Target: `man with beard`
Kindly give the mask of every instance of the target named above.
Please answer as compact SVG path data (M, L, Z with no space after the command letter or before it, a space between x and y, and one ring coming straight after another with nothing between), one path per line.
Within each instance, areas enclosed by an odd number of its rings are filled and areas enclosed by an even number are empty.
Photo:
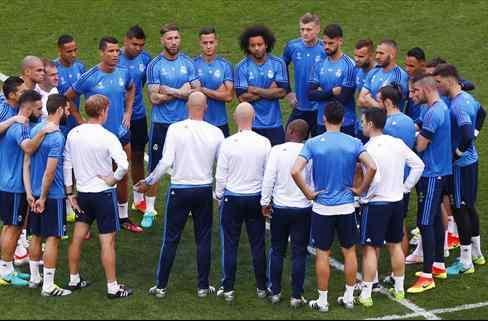
M397 61L398 47L396 41L387 39L382 41L378 46L376 50L376 58L377 66L369 72L363 87L360 92L358 99L359 106L365 108L380 107L377 96L382 87L395 83L399 85L402 91L402 103L400 107L403 108L404 101L408 98L408 76L406 72L397 65Z
M181 41L181 37L178 26L174 24L167 24L162 27L160 31L161 37L161 43L163 47L163 52L153 59L147 68L147 79L149 96L152 106L151 124L149 142L149 160L148 171L153 172L162 157L164 144L169 126L176 122L185 120L188 114L186 106L186 102L191 92L196 89L200 88L201 85L192 60L187 55L180 53ZM144 228L150 228L153 224L156 215L155 204L158 184L154 184L147 192L146 197L146 210L141 225Z
M283 58L288 67L293 62L295 85L295 92L290 92L286 97L293 110L288 121L288 124L297 119L302 119L306 121L309 127L310 132L313 136L316 132L317 116L316 103L309 101L308 94L309 80L313 65L323 60L326 56L324 49L323 41L319 39L320 27L320 18L315 14L307 13L300 18L300 38L289 41L284 49Z
M41 118L44 120L48 117L47 106L47 101L49 96L55 94L59 94L57 87L59 83L58 73L56 65L51 61L46 59L42 59L45 71L45 76L41 82L35 86L34 90L40 93L42 97L42 105L43 105Z
M85 73L68 91L66 95L72 104L74 104L79 95L84 95L86 99L94 95L99 94L106 96L110 102L107 122L102 125L117 137L118 137L127 155L131 155L131 139L130 128L133 110L135 95L135 86L128 69L124 68L118 66L120 50L119 51L118 40L112 37L104 37L100 40L99 47L101 58L101 63L95 66ZM141 233L142 229L137 225L130 221L128 215L128 175L122 181L117 184L117 196L119 209L120 221L122 228L135 233Z
M59 242L66 233L66 201L64 188L63 167L63 154L65 142L65 138L60 130L60 126L65 124L69 113L69 104L65 96L54 94L49 97L47 103L48 119L31 129L31 137L35 135L49 124L58 130L46 136L36 152L32 156L26 155L24 161L24 183L30 210L30 233L32 237L29 250L30 254L30 287L35 288L42 286L41 295L46 297L57 296L66 296L72 293L55 285L54 280L57 262ZM46 244L44 255L44 269L42 278L39 269L42 252L42 242L45 238Z
M146 70L151 58L149 54L144 49L146 36L142 28L136 25L130 28L126 34L124 41L124 46L121 52L120 57L119 66L128 69L135 85L136 90L131 123L131 168L132 182L137 182L144 178L144 155L145 149L148 139L148 133L146 111L144 102L143 91L146 80ZM131 209L145 213L146 209L146 203L144 195L134 190L133 195L134 201Z
M375 51L373 42L369 39L362 39L357 42L355 47L354 54L354 59L356 63L356 90L360 91L362 88L369 71L376 67L375 56Z
M324 37L323 39L327 56L323 61L314 65L309 82L309 98L310 100L319 102L317 121L317 134L320 135L326 131L324 120L325 111L329 103L333 101L339 101L345 108L346 113L342 126L341 131L351 136L355 136L356 117L354 96L356 85L356 72L354 60L342 52L343 38L343 32L341 27L337 24L327 25L324 31Z
M23 60L21 66L21 78L23 79L27 89L33 90L37 84L39 84L43 79L45 74L44 65L41 59L37 57L33 56L26 56Z
M261 25L257 25L248 28L241 33L240 38L240 44L241 50L248 55L237 65L235 73L235 85L238 98L240 102L249 102L255 110L256 114L255 120L253 124L253 131L269 139L272 145L282 144L285 140L285 134L281 119L282 118L280 104L279 100L285 97L289 89L288 75L286 65L282 59L270 54L274 47L276 39L272 32L265 26Z
M409 88L411 81L415 75L425 73L426 63L426 58L424 50L418 47L415 47L408 51L405 60L405 69L408 75L409 79ZM411 97L409 97L406 104L405 109L405 114L411 118L415 121L420 117L421 111L422 106L414 103Z
M23 80L19 77L9 77L4 83L2 87L2 91L5 99L0 102L0 135L6 132L10 126L17 122L25 122L25 118L18 116L18 104L19 100L22 95L27 89L25 85Z

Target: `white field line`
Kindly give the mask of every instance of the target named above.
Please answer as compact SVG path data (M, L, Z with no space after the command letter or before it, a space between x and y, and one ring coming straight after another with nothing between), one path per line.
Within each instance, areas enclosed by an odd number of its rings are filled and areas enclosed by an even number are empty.
M443 314L458 312L470 310L479 309L484 307L488 307L488 302L482 302L480 303L463 305L451 308L437 309L428 312L436 315ZM416 313L401 315L391 315L378 318L372 318L366 320L397 320L410 319L418 317L423 315Z

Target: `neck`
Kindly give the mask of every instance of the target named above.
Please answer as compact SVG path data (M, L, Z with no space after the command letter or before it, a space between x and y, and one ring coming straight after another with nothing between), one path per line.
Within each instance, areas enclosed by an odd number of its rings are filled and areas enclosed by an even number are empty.
M384 134L383 131L377 129L373 129L375 130L372 130L369 136L370 138L374 138L380 136L382 136Z
M132 55L128 53L125 49L125 46L121 51L121 53L125 55L127 58L131 60L137 57L137 55Z
M87 124L96 125L102 125L102 120L97 118L90 118L87 120Z
M33 90L35 86L35 83L29 78L25 76L20 77L24 80L24 83L27 88L31 90Z
M252 55L251 54L251 59L257 64L263 64L266 60L268 56L267 52L263 57L259 59Z
M41 88L43 91L48 92L49 92L55 87L50 85L51 84L43 84L39 83L38 85L40 89Z
M427 102L429 106L433 106L436 102L440 100L440 97L437 91L435 90L433 90L427 97Z
M167 50L164 50L162 54L163 56L169 60L176 60L176 59L178 55L178 53L175 55L170 54Z
M398 107L394 106L389 106L386 108L387 116L389 116L395 114L400 113L400 109Z
M59 126L60 122L59 116L58 118L56 115L48 115L47 122L54 124L58 126Z
M6 100L9 106L10 105L12 107L16 108L17 106L17 102L13 100L9 99Z
M361 68L366 73L368 72L376 66L376 63L375 62L371 62L365 65Z
M335 53L331 56L330 57L332 61L336 61L340 59L342 57L343 53L339 48Z
M204 114L202 113L190 113L189 118L190 120L197 121L203 121L204 117Z
M457 84L450 89L448 94L450 98L453 98L460 94L462 91L461 85Z
M304 44L309 47L311 47L315 46L318 42L319 41L318 38L315 38L311 40L307 42L308 41L303 40Z
M216 59L217 55L217 53L213 53L215 54L209 55L202 54L203 59L208 63L212 62Z
M244 124L240 124L238 125L239 131L239 132L246 131L251 131L252 129L252 123L246 123Z
M293 137L289 137L287 140L287 142L294 143L301 143L304 141L296 137L291 136Z
M386 72L387 72L395 68L397 65L397 64L393 62L391 63L387 66L382 69Z
M70 67L74 64L69 62L70 61L65 60L61 57L60 56L59 60L63 66L68 67Z
M327 132L340 132L341 130L342 124L336 125L328 123L326 123L326 126Z
M102 71L105 72L110 73L114 71L116 67L116 66L109 65L103 62L99 65L99 66Z

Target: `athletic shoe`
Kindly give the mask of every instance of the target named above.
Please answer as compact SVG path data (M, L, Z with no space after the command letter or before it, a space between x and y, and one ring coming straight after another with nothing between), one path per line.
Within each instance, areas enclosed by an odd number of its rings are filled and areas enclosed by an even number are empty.
M435 280L422 277L419 277L415 284L410 288L407 291L407 293L414 294L419 294L435 288L436 286L434 281Z
M198 289L197 294L198 297L200 298L204 298L208 297L208 296L216 293L216 289L214 287L210 286L206 289Z
M279 304L281 302L281 298L282 294L281 293L274 295L270 294L269 299L270 303L274 305L277 304Z
M71 209L72 210L67 213L67 217L66 218L68 223L74 223L76 220L76 216L75 212Z
M30 260L29 256L28 247L25 247L20 240L19 241L16 248L14 256L14 265L18 267L21 266L28 264Z
M317 311L321 313L327 313L329 310L329 306L328 304L324 306L321 305L315 300L309 302L309 307L313 310Z
M28 287L30 283L31 282L29 282L23 278L22 278L15 272L12 273L2 278L7 284L16 287Z
M56 285L55 284L53 290L49 292L44 291L41 291L41 296L46 297L62 297L67 296L72 294L72 291L64 289L61 288Z
M400 301L405 299L405 292L403 291L397 291L393 288L389 290L389 293L396 299L394 300Z
M7 286L10 284L1 278L0 279L0 286Z
M372 288L372 292L375 293L380 293L381 291L381 286L379 282L375 283L374 283Z
M42 276L40 280L41 281L29 281L29 288L33 289L37 289L41 287L43 285L43 281Z
M268 289L258 289L256 290L257 296L260 299L265 299L271 295L271 291Z
M471 274L475 273L475 269L473 264L468 268L465 267L463 263L462 262L458 260L452 265L447 269L447 275L450 277L455 277L466 274Z
M231 291L225 292L224 288L222 286L217 292L217 297L220 297L224 298L225 301L231 303L229 302L233 302L235 299L235 291Z
M363 281L357 281L355 285L354 291L357 292L361 292L365 285ZM372 287L372 291L373 293L377 293L381 292L381 285L378 281L378 283L374 283Z
M458 236L454 234L449 232L448 235L448 244L449 250L453 250L459 248L460 246L460 240L459 236Z
M122 284L119 284L119 290L115 293L107 293L107 297L110 299L119 299L126 298L132 295L133 294L133 290L129 288Z
M434 267L433 266L432 273L433 278L440 279L447 279L447 270L443 269L439 269ZM415 274L417 277L421 277L423 272L418 272Z
M416 228L412 230L411 230L410 234L415 237L420 237L421 235L420 229L418 227Z
M382 280L384 281L382 281L385 286L389 287L393 287L395 284L395 282L392 276L390 275L388 276L387 276Z
M80 278L80 283L79 281L76 285L68 284L67 288L71 291L73 292L79 290L83 289L90 286L91 284L91 283L87 281L82 278Z
M478 266L484 265L486 264L486 260L485 260L484 256L478 256L480 257L473 258L473 263L476 265L480 265Z
M345 309L350 310L354 309L354 301L348 302L346 302L344 301L344 297L339 297L337 301L339 305L343 306Z
M444 258L449 258L450 257L450 253L449 249L445 249L444 252Z
M409 244L412 246L417 246L419 243L421 238L417 236L414 236L410 239Z
M149 294L156 297L157 298L162 298L166 297L167 294L167 290L165 289L161 289L156 286L155 286L150 289L149 290Z
M121 220L121 226L123 229L128 231L132 233L139 234L143 232L143 229L138 225L134 223L129 219L128 218L126 219Z
M134 201L132 205L132 210L134 211L138 211L142 213L145 213L147 209L147 205L145 200L142 201L136 204Z
M18 277L26 281L29 281L30 279L30 274L18 272L16 270L15 273L17 276Z
M152 227L154 223L155 217L157 214L157 212L155 211L148 211L147 213L146 211L141 222L141 224L142 228L147 229L151 228Z
M372 298L370 297L365 299L360 297L359 297L356 299L356 303L361 305L366 308L370 308L373 307L374 304Z
M421 264L423 263L423 256L420 256L415 253L415 252L410 255L406 257L405 262L406 265Z
M67 235L62 236L61 240L62 239L64 241L69 240L69 235L65 234Z
M290 307L296 309L300 308L304 306L308 303L306 299L302 296L301 298L293 298L293 296L290 300Z

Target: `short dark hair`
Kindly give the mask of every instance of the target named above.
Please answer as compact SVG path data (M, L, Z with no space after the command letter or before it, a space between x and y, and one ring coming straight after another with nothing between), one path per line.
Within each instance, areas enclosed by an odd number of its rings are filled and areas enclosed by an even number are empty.
M162 26L160 30L160 35L163 36L168 32L173 31L178 31L179 33L179 28L176 24L172 23L170 23Z
M439 64L435 69L433 73L433 76L439 76L443 78L450 78L450 77L454 78L458 81L460 80L460 76L458 71L456 67L454 65L448 64Z
M57 44L59 48L63 47L65 45L74 41L74 39L71 35L63 34L65 35L61 35L58 39Z
M380 89L381 99L383 102L387 99L389 99L395 106L399 107L402 101L403 96L400 88L398 84L393 84L395 85L388 85Z
M424 61L426 60L426 56L424 51L422 48L418 47L414 47L407 52L407 57L413 57L417 59L419 61Z
M420 72L418 73L417 73L412 77L411 82L414 83L418 82L430 76L432 76L424 72Z
M19 105L21 108L24 104L29 103L37 102L42 100L42 96L37 92L33 90L28 90L22 94L19 100Z
M328 103L325 108L325 117L327 122L334 125L338 125L342 123L344 118L345 111L344 107L340 102L336 101L331 101L333 102Z
M206 27L202 28L199 32L199 36L201 37L203 35L208 35L215 34L216 36L216 29L213 27Z
M386 126L387 115L385 110L379 108L373 107L375 108L370 108L365 110L363 114L367 122L372 122L375 128L380 130L384 130L385 124Z
M384 44L398 50L398 45L396 41L392 39L383 39L380 43L380 45Z
M24 80L19 77L13 76L8 78L7 78L4 83L2 88L4 95L6 99L9 99L10 94L15 93L18 89L24 82Z
M132 39L132 38L145 40L146 38L146 36L143 29L138 25L137 25L130 27L126 34L126 37L130 39Z
M367 47L369 52L373 52L375 51L374 46L374 44L372 40L368 39L362 39L357 41L355 48L359 50L365 47Z
M447 61L440 57L436 57L432 59L426 64L427 69L428 68L434 68L441 64L446 64L447 62Z
M272 51L274 47L276 40L275 36L269 28L263 25L255 25L245 29L241 34L239 38L241 50L248 54L249 54L249 38L261 36L264 40L267 46L267 51L268 53Z
M102 38L101 37L99 44L99 50L105 50L108 46L108 44L118 44L119 42L115 37L107 36Z
M67 99L64 95L56 94L50 94L48 98L46 105L46 108L49 116L50 115L55 114L59 108L64 108L67 104L68 100Z
M330 24L325 27L323 34L329 38L334 39L339 37L340 38L344 37L343 36L343 31L340 25L336 24Z

